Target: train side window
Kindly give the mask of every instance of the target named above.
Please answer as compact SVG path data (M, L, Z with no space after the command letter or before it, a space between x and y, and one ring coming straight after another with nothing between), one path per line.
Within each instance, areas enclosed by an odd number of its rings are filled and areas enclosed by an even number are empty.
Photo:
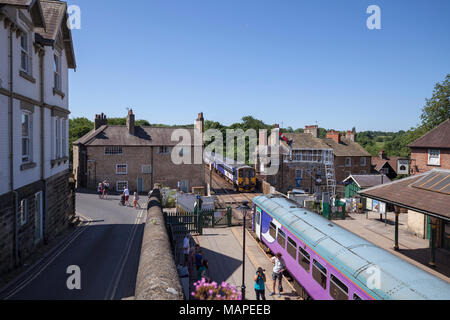
M330 280L330 293L331 297L335 300L347 300L349 299L348 288L345 284L332 274L331 273Z
M287 251L288 253L292 258L296 259L297 249L297 245L295 241L289 237L288 236L288 240Z
M280 228L278 231L278 235L277 240L278 244L283 248L286 248L286 235Z
M318 284L323 288L326 289L327 277L327 269L318 262L315 260L313 260L313 277Z
M308 252L301 248L299 248L299 263L309 274L310 270L310 255Z
M274 239L276 239L276 230L277 230L276 226L272 223L270 223L270 228L269 232L270 236Z
M353 295L353 300L358 301L363 299L356 294Z

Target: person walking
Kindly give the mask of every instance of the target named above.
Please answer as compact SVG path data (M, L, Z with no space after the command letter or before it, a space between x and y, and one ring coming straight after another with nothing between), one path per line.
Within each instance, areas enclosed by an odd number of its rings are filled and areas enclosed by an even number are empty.
M259 267L254 278L255 284L255 288L256 298L258 301L261 300L266 300L265 295L265 287L266 277L264 273L265 269L264 271L261 267Z
M203 261L203 252L201 248L197 245L196 248L196 252L194 257L196 268L197 272L202 265Z
M271 260L274 265L272 278L273 282L273 290L270 294L270 296L276 295L275 294L276 290L275 290L277 281L278 279L279 283L278 290L279 288L278 298L281 298L281 293L283 290L282 283L283 273L286 269L286 265L283 259L282 260L282 255L281 253L277 253Z
M106 199L107 199L109 191L109 183L106 179L103 183L103 198Z
M141 208L141 207L139 203L139 196L137 192L134 192L133 206L136 210L138 206L139 208L140 210Z
M186 233L184 240L183 239L183 244L184 262L184 267L189 266L189 262L190 248L190 240L187 234Z
M127 186L124 186L124 189L123 194L125 197L125 204L127 207L130 206L129 199L129 191Z
M208 260L203 260L203 262L199 269L198 268L197 275L197 280L200 281L203 279L205 279L208 283L211 281L209 277L208 276Z
M103 190L102 183L99 183L98 187L97 188L97 193L99 197L99 199L102 199L103 195Z

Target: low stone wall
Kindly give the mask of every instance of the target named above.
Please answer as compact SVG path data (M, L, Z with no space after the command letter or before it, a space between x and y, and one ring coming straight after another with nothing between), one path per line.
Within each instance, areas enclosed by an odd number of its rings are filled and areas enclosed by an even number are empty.
M184 300L183 290L173 256L170 242L165 223L159 195L156 191L148 202L148 212L146 224L144 232L142 247L136 286L135 300Z

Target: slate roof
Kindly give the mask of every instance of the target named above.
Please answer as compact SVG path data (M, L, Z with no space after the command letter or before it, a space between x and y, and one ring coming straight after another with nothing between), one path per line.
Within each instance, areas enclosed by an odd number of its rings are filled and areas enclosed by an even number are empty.
M18 7L21 9L25 9L29 10L34 24L37 27L45 28L46 26L44 19L43 12L40 1L32 0L0 0L0 6L2 5L6 5Z
M346 182L352 180L356 182L359 187L363 189L372 187L377 186L383 184L391 183L392 181L385 175L376 174L372 175L352 175L343 181Z
M440 125L423 136L408 146L411 148L431 148L446 149L450 149L450 119L448 119Z
M84 136L73 143L75 145L98 146L174 146L178 145L179 141L171 141L171 137L175 130L180 129L179 127L144 127L136 126L134 135L130 135L126 126L111 126L105 125L96 130L91 131ZM193 141L195 128L180 128L188 130Z
M293 140L293 149L321 149L328 150L331 148L330 147L319 139L308 133L284 133L284 134L289 140Z
M327 145L333 149L335 156L340 157L372 157L362 146L357 143L345 138L341 138L341 143L338 143L332 139L320 139Z
M450 170L440 170L434 169L434 170L421 174L387 184L374 187L359 192L361 196L393 204L405 208L429 215L444 219L450 221L450 195L435 191L421 189L413 186L417 182L439 172L440 173L446 173L450 174Z

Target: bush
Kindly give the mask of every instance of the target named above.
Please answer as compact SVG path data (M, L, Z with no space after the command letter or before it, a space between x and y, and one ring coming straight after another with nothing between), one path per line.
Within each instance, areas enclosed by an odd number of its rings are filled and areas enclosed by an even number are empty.
M236 287L231 285L224 282L219 286L216 282L209 283L208 284L204 278L200 281L194 283L195 291L191 293L192 297L197 300L242 300L242 296L240 292L237 291Z

